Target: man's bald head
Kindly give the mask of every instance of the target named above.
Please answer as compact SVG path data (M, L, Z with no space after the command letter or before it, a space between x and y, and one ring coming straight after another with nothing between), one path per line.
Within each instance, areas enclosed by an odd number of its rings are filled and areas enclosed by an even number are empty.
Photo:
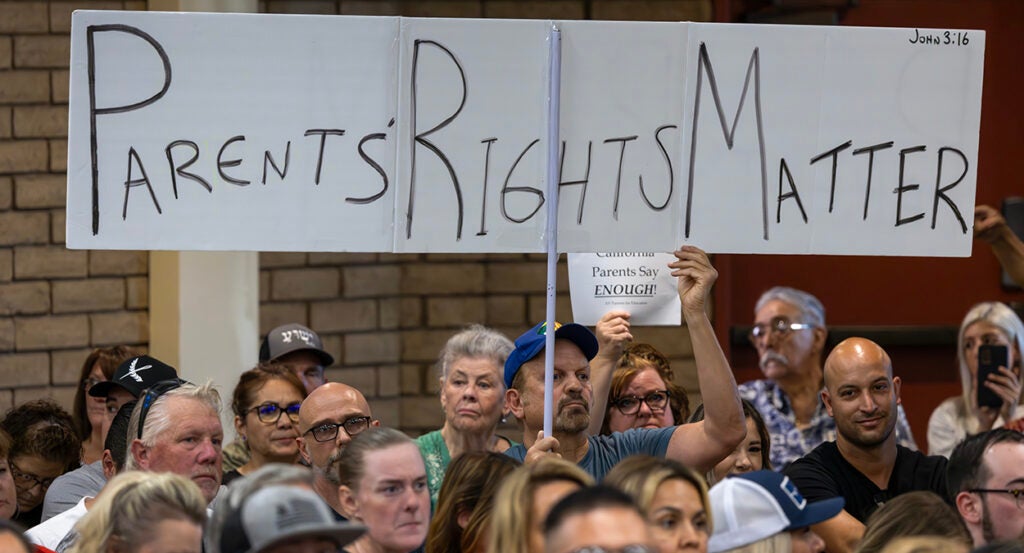
M849 371L855 371L860 367L882 365L885 369L887 375L891 380L893 376L891 359L884 349L874 342L865 338L853 337L845 340L837 345L829 355L825 362L824 369L824 381L826 388L829 388L830 380L834 382L837 374Z
M365 428L369 425L378 426L380 422L373 420L369 404L364 396L358 389L342 383L329 382L313 390L302 403L299 415L299 447L301 456L312 465L316 477L326 479L336 485L340 484L337 473L337 465L342 451L352 439L352 434ZM315 428L324 428L332 432L309 432ZM328 435L336 433L333 439L324 439L324 435ZM324 441L317 440L318 433Z
M318 387L310 393L302 403L299 415L299 422L300 434L317 425L325 412L343 406L354 407L366 416L370 416L370 407L364 395L357 389L349 385L337 382L330 382Z

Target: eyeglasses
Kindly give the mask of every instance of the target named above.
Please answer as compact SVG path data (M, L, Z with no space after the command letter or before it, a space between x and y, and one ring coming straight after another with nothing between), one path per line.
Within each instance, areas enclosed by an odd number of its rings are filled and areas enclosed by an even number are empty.
M12 460L8 460L8 462L13 480L17 487L25 491L31 490L38 485L45 492L56 478L40 478L32 474L24 472L17 467Z
M149 411L156 399L168 392L189 383L181 379L171 379L169 380L161 381L148 388L142 400L142 406L140 412L137 435L137 439L142 439L144 424Z
M93 387L98 384L105 380L98 379L93 377L89 377L81 381L81 386L84 391L87 392Z
M791 331L809 329L813 326L806 323L794 323L785 318L775 318L768 324L757 324L752 327L749 333L749 337L750 341L755 342L759 339L767 336L769 330L781 336L785 336Z
M336 439L339 433L339 428L343 426L348 436L353 437L367 429L372 419L366 415L361 417L352 417L340 423L325 423L308 430L303 435L313 434L314 439L318 442L326 442Z
M643 544L631 544L618 548L607 548L595 545L582 547L572 550L572 553L655 553L655 549Z
M666 390L658 390L650 393L642 397L633 395L629 396L623 396L614 400L613 404L622 414L627 415L636 414L639 410L641 403L645 403L651 411L663 411L666 407L671 394Z
M288 417L293 423L298 422L301 403L295 402L282 407L279 403L270 402L266 402L248 409L244 413L256 411L258 419L262 422L270 424L278 422L282 413L286 413Z
M969 489L968 492L973 493L1004 493L1012 495L1014 498L1018 509L1024 508L1024 488L1020 488L1016 489Z

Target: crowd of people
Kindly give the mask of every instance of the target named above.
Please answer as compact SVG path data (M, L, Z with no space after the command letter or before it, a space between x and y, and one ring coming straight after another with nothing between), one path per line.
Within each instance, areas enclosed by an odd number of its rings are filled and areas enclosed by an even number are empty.
M772 287L756 302L750 340L757 351L764 379L738 384L711 327L706 308L717 273L703 250L684 245L672 263L703 403L693 407L666 357L653 346L635 341L628 312L611 311L591 330L579 324L538 324L513 341L493 329L473 324L449 338L437 360L442 428L414 438L381 425L362 391L342 382L326 382L324 368L334 363L315 331L295 323L273 329L263 338L258 365L242 373L230 397L236 440L225 445L221 394L209 384L187 382L167 363L124 347L101 348L84 359L72 414L48 399L15 405L0 422L0 551L102 553L466 552L479 553L880 553L964 553L973 550L1024 552L1024 444L1020 373L1024 326L1012 309L990 301L969 308L958 333L958 364L964 392L936 407L928 426L929 455L918 451L901 405L902 384L885 349L868 339L853 336L828 349L825 306L805 290ZM551 434L544 435L544 353L548 331L554 334ZM981 346L1005 347L1006 364L982 376L979 360ZM522 432L499 434L500 421L511 415ZM982 388L1001 402L978 404Z

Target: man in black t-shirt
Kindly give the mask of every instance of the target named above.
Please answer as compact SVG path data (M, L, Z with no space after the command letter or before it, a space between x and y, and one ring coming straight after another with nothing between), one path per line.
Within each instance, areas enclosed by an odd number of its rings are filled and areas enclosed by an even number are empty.
M822 399L830 416L835 419L837 434L836 441L823 443L805 456L793 462L785 471L807 500L813 501L840 496L846 499L845 509L838 516L812 527L825 540L828 553L845 553L853 550L864 533L864 524L871 512L891 498L910 491L927 490L946 498L945 457L930 457L898 445L893 430L896 425L901 383L899 377L893 377L890 358L880 346L865 338L850 338L837 345L825 362Z

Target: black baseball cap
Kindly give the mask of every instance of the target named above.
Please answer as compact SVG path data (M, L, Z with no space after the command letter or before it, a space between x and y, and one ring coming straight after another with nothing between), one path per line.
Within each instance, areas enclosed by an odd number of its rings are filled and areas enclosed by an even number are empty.
M334 364L334 358L324 350L322 342L318 334L305 326L295 323L280 326L273 329L265 336L260 348L259 361L274 361L288 354L298 351L308 351L317 356L324 368Z
M115 386L125 389L138 399L146 389L158 382L179 378L176 369L148 355L143 355L130 358L119 365L110 380L98 383L89 390L89 395L97 397L106 397Z

